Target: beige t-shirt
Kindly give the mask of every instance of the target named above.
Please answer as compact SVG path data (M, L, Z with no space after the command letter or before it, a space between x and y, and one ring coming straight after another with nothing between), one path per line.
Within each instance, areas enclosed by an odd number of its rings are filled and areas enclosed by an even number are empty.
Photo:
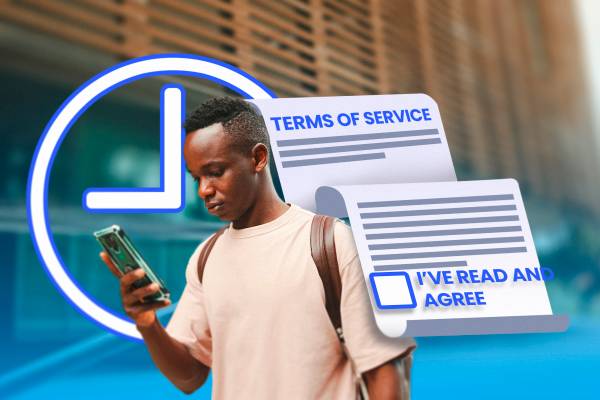
M350 364L344 356L326 310L324 289L310 252L310 226L314 214L293 204L285 213L268 223L243 229L233 229L231 225L217 241L208 259L201 285L197 275L197 262L203 243L192 254L186 270L187 284L167 328L169 335L187 346L193 356L213 370L213 399L353 399L354 387ZM346 344L361 374L415 348L415 341L410 338L391 339L378 332L372 315L371 306L351 230L339 221L335 228L335 242L342 283L341 315Z

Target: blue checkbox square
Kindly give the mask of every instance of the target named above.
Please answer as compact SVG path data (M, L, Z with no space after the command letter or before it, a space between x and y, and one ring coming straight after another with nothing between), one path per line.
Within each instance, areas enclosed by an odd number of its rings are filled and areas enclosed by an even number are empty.
M416 308L417 305L409 274L403 271L392 271L390 272L374 272L369 275L369 278L377 307L380 309L399 309Z

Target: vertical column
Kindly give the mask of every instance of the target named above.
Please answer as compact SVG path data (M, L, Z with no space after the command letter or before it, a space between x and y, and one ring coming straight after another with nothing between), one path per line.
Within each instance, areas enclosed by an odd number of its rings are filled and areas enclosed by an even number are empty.
M511 33L515 35L513 40L519 37L519 45L514 49L515 61L518 71L521 106L525 108L522 115L523 125L526 129L522 135L530 181L534 190L538 193L547 196L551 196L551 187L557 179L543 172L548 170L544 161L548 153L548 148L553 141L551 133L544 128L543 113L545 99L540 90L543 86L547 86L547 82L537 85L540 75L545 74L544 70L550 66L544 50L545 35L541 28L539 10L538 6L533 2L512 1L505 4L514 12L514 26Z
M326 96L331 95L331 87L328 73L327 48L325 28L325 23L323 15L323 0L311 0L311 20L313 29L315 66L318 90L317 91L319 95Z
M495 15L502 15L502 18L497 18L498 37L501 51L500 60L503 70L504 87L508 97L509 115L511 123L511 130L515 144L515 151L517 155L518 166L515 171L518 178L522 179L520 183L527 183L532 184L538 176L535 166L537 164L535 156L530 150L530 137L531 131L529 106L524 96L527 89L520 66L521 61L518 47L522 45L523 39L518 31L516 21L518 17L511 2L505 2L492 2Z
M503 56L499 47L499 39L494 28L497 17L490 0L478 2L476 12L477 23L480 36L482 74L486 90L486 101L488 110L485 122L494 128L490 130L494 135L492 149L497 165L494 174L499 177L516 177L518 168L516 145L511 131L509 103L508 95L505 89L505 82L503 82L502 61Z
M455 18L453 25L456 45L456 61L457 73L459 80L458 84L460 88L459 95L462 96L461 102L463 106L459 117L464 119L464 127L466 131L463 134L467 140L469 147L465 157L470 160L478 175L489 176L491 172L486 137L490 132L484 128L482 117L482 110L479 95L481 82L475 61L476 43L480 40L474 27L466 17L466 7L477 7L477 3L465 4L465 0L455 0L450 3L452 7L452 14Z
M371 20L373 32L374 44L373 42L377 72L378 93L386 94L391 93L391 86L388 71L388 67L385 52L385 36L383 18L382 13L381 0L372 0L372 8L371 6L372 13Z
M121 6L123 9L123 13L126 17L123 23L123 55L130 57L137 57L153 53L150 35L147 30L148 22L147 8L149 6L146 0L124 0Z
M247 0L233 0L233 18L235 27L234 30L234 35L236 46L236 57L239 68L249 73L253 73L253 57L251 45L250 31L250 27L253 22L249 19L250 7Z
M426 93L435 99L439 93L439 89L436 80L434 65L433 49L430 31L429 28L429 20L427 10L427 0L415 0L415 14L417 30L417 40L420 51L423 81L423 85Z

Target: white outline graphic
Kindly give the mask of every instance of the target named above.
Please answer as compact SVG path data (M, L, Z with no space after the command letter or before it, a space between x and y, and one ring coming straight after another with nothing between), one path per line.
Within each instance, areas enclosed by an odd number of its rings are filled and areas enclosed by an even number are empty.
M172 54L144 57L128 61L104 72L88 81L65 102L52 118L39 142L32 160L28 185L28 211L30 230L36 251L51 278L57 287L76 308L94 321L114 332L130 338L141 339L141 336L132 322L116 315L97 304L79 287L69 275L54 244L47 218L47 195L49 171L57 150L72 124L88 107L105 94L117 87L141 78L157 75L188 75L207 79L217 82L251 98L274 98L273 94L256 80L242 71L216 60L193 55Z
M157 189L121 189L117 190L89 189L84 193L83 204L84 209L94 212L96 210L125 212L130 211L137 212L165 210L179 212L184 208L184 176L182 152L183 135L182 124L184 106L183 99L184 88L166 84L162 91L161 102L161 187Z

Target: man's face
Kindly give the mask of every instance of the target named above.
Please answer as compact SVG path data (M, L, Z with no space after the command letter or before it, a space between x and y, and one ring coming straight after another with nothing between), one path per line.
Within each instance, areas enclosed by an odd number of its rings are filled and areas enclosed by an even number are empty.
M184 146L184 157L187 168L198 184L198 194L204 201L208 211L223 220L234 221L240 218L250 207L254 202L258 184L258 173L255 161L250 151L247 155L232 145L231 137L226 134L220 122L187 134Z

